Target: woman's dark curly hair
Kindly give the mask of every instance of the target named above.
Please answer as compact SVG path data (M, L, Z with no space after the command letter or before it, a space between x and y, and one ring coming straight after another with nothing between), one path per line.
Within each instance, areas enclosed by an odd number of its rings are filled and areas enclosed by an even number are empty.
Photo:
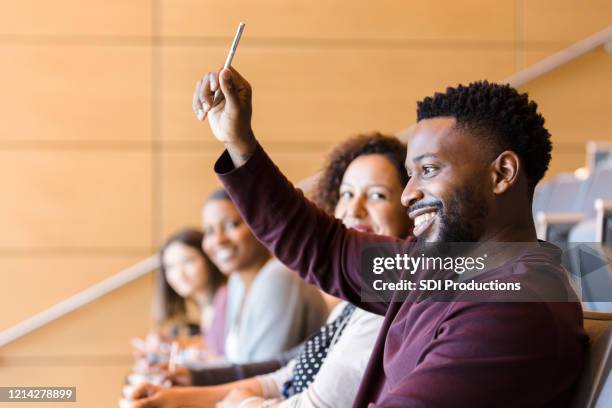
M339 190L345 171L354 159L363 155L380 154L388 158L397 170L402 186L408 182L408 175L404 165L406 154L406 146L396 138L378 133L372 133L355 136L337 145L329 154L321 175L318 180L313 197L315 203L327 212L333 214L339 199Z

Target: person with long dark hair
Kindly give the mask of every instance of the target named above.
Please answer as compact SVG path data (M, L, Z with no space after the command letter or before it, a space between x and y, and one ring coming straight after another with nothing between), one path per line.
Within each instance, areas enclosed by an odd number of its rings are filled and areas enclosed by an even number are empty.
M224 355L224 327L226 296L226 277L210 259L202 249L203 233L194 229L183 229L166 240L159 253L160 261L160 267L157 277L157 288L156 305L154 313L156 323L163 333L168 333L176 337L181 330L190 334L201 333L207 350L217 355ZM199 320L195 328L188 316L188 302L194 303L199 311Z

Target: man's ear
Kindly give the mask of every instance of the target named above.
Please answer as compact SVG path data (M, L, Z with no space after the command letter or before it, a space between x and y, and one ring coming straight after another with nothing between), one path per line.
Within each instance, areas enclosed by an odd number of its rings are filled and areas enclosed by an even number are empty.
M515 152L507 150L498 155L496 159L491 164L491 172L493 191L494 194L503 194L512 186L517 183L520 170L521 170L519 158Z

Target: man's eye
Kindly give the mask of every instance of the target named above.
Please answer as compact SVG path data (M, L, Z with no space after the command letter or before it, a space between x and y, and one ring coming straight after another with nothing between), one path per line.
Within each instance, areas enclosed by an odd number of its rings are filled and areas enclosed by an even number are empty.
M423 166L422 169L422 174L425 176L431 175L438 169L434 166Z

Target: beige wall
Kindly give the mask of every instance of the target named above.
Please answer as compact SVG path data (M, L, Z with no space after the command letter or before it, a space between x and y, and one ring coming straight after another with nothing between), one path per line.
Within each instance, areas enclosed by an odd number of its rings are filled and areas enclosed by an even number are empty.
M612 87L612 53L608 53L601 47L528 84L524 87L537 102L546 119L546 124L552 135L553 141L553 157L547 178L562 171L571 171L585 164L585 140L612 141L612 98L610 94ZM536 61L546 56L542 51L527 52L526 56L529 61Z
M416 100L448 85L479 79L499 80L607 26L612 20L611 1L547 0L454 1L254 0L247 1L171 0L98 0L16 1L0 0L0 112L0 184L4 196L0 203L1 330L151 254L166 235L182 225L199 225L199 208L205 195L218 184L210 169L220 150L206 127L194 120L190 105L193 86L200 75L221 65L239 19L248 24L234 64L253 83L255 103L254 126L257 134L278 164L295 181L318 169L323 153L334 143L356 132L376 129L393 133L414 123ZM122 376L130 364L129 337L147 332L152 278L146 277L0 350L0 385L78 385L79 406L92 408L114 406ZM606 89L612 89L612 56L599 49L524 87L538 100L555 139L555 150L551 174L582 165L585 140L612 139L612 102Z

